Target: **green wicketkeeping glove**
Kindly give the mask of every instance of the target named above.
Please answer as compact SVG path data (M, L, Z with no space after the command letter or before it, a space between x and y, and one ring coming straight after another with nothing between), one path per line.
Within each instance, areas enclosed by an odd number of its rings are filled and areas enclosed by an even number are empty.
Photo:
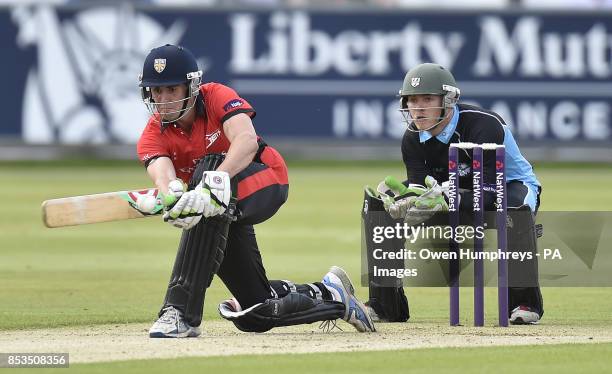
M439 211L448 211L448 205L444 197L443 189L433 177L427 176L425 180L425 183L428 188L427 191L411 200L404 219L405 223L412 226L418 225L426 221Z
M403 219L405 216L412 200L426 192L427 188L421 185L411 184L407 186L392 176L387 176L383 181L379 183L377 190L382 201L385 209L394 219Z
M442 187L440 186L435 178L431 176L426 176L425 183L428 188L427 191L420 195L418 198L414 199L414 205L417 209L424 210L444 211L448 211L448 205L445 199Z

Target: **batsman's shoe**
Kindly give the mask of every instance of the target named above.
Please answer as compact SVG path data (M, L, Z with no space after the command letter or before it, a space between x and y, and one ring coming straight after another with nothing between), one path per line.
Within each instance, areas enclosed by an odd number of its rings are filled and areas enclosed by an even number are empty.
M171 306L164 310L164 312L160 318L155 322L149 331L150 338L177 338L196 337L201 334L200 328L191 326L183 319L182 314L179 310Z
M372 307L366 302L367 303L364 303L365 308L371 319L373 321L378 323L379 322L389 322L385 319L380 317Z
M345 306L345 314L343 319L355 327L360 332L376 332L374 324L366 308L357 298L354 293L354 288L346 272L341 268L333 265L322 281L323 284L331 289L332 293L336 295Z
M517 307L512 311L509 322L514 325L538 324L540 319L540 315L533 311L529 307L521 305Z

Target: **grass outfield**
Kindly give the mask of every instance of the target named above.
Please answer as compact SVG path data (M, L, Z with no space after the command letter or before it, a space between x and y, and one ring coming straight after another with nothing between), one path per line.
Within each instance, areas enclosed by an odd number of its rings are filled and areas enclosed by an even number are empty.
M0 163L0 192L5 199L0 224L0 330L64 326L153 321L162 300L176 250L179 231L155 218L60 229L45 229L40 220L40 204L43 199L143 187L151 184L143 169L135 163L114 162L102 163L67 162L63 163ZM258 238L269 278L287 278L299 282L319 280L331 264L343 265L356 281L360 270L360 231L359 215L363 184L374 185L387 174L404 175L400 163L311 163L290 164L290 199L275 217L257 228ZM544 188L541 210L612 210L612 200L603 198L612 182L611 165L539 165L536 169ZM578 325L609 326L612 321L612 299L608 288L544 288L546 314L542 323L554 325ZM520 364L507 359L525 355L534 361L540 356L563 368L582 362L574 371L591 370L587 365L596 365L599 361L583 364L591 354L609 357L610 345L490 349L491 357L499 357L505 368ZM361 368L372 366L377 361L393 362L395 355L420 367L441 358L457 357L458 366L484 354L478 349L430 349L411 352L341 354L339 369L352 367L347 362L353 362ZM448 310L448 291L444 288L407 289L413 322L446 322ZM186 359L181 365L202 367L219 365L251 368L256 365L265 369L266 358L245 356L235 361L224 359ZM216 279L206 297L205 319L217 319L216 304L229 294ZM87 370L125 368L149 370L145 362L134 362L127 364L103 364L80 367ZM335 364L335 355L318 355L328 366L322 365L320 371ZM492 322L496 313L495 302L487 304L487 319ZM177 367L178 360L159 360L160 367ZM461 318L469 325L471 317L466 304ZM488 360L483 359L477 369L489 368ZM368 291L359 286L357 292L363 299ZM440 369L452 364L453 360L442 360ZM490 301L496 289L486 289ZM291 361L280 355L274 362ZM297 362L318 362L308 358ZM463 289L466 298L471 289ZM507 349L519 355L507 355Z
M317 354L281 355L258 355L223 357L185 358L178 360L138 360L121 362L74 365L70 367L81 373L88 374L113 372L146 373L214 373L289 372L293 374L312 373L422 373L516 373L520 372L537 373L599 373L610 372L610 357L612 353L612 344L570 344L566 345L471 348L447 348L353 353L349 352ZM66 369L44 370L44 372L61 373ZM39 373L41 369L29 369L33 373ZM29 371L22 369L20 373Z

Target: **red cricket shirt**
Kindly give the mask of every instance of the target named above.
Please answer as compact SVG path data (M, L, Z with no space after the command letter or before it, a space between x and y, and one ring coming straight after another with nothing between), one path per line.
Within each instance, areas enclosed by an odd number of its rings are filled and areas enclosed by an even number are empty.
M197 115L190 134L185 132L177 125L170 125L163 129L155 116L151 116L137 144L137 152L140 160L146 167L151 160L160 157L169 157L174 165L177 177L188 183L199 159L208 153L224 153L228 151L230 143L224 133L222 124L234 115L241 113L247 113L252 119L255 115L255 111L247 101L239 96L233 89L218 83L210 82L200 86L200 92L203 103L204 111L203 115Z

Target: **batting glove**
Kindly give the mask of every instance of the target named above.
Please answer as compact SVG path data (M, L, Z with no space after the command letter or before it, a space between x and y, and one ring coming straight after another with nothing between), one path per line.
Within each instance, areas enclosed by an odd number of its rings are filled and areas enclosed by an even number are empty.
M231 187L229 175L227 172L219 171L205 171L202 178L202 182L196 186L195 191L203 198L203 217L210 217L222 214L225 212L230 201L231 195Z
M167 211L163 216L164 220L176 227L184 229L189 229L197 224L201 220L204 204L204 200L202 195L193 189L184 193L172 208Z
M167 193L160 196L161 200L165 207L165 212L163 216L164 221L178 228L185 229L189 229L196 225L201 219L203 200L193 191L184 192L185 187L181 180L172 180L169 184Z
M179 199L183 194L185 192L186 188L182 181L180 179L176 179L169 182L168 187L168 192L164 194L160 192L159 197L162 203L166 210L167 210L174 206Z

